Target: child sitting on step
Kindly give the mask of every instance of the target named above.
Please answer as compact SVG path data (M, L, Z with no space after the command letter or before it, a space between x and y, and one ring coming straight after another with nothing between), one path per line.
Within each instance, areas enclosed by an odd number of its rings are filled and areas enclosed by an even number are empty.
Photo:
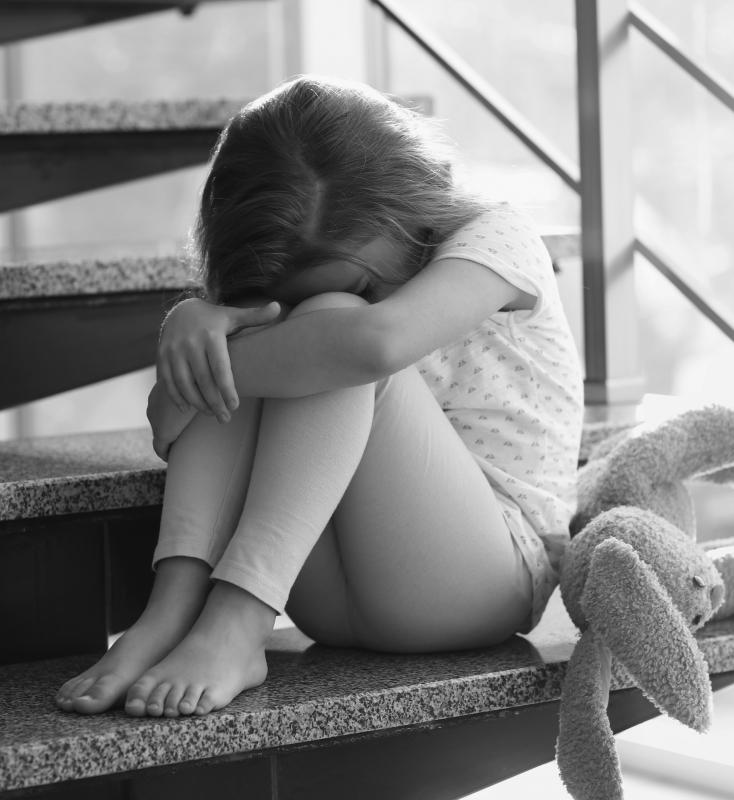
M157 381L147 406L157 454L168 461L160 534L152 562L156 580L143 615L94 666L61 686L55 701L63 710L95 714L120 703L134 716L203 715L228 705L239 693L267 679L265 645L277 615L285 613L310 637L323 645L411 653L487 647L535 626L558 579L554 541L567 539L574 493L583 404L580 366L546 249L527 217L507 205L478 199L458 186L426 120L369 88L306 76L293 80L245 107L222 131L203 191L196 235L204 296L183 301L169 313L160 338Z

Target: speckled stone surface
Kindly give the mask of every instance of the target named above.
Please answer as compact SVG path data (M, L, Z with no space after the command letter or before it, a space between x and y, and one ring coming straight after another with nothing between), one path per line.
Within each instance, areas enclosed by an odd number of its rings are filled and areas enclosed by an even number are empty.
M27 103L17 104L0 109L0 135L52 133L56 134L125 131L177 130L194 129L221 129L227 122L247 101L228 99L190 99L177 101L154 100L134 102L113 101L107 102Z
M166 465L154 454L149 429L142 429L64 436L40 437L0 442L0 521L160 504L162 499ZM587 455L592 445L625 426L621 424L609 425L594 423L586 426L582 447L582 458Z
M195 283L194 267L182 257L174 256L147 257L121 257L117 259L65 261L13 264L0 266L0 299L22 299L170 289L182 289Z
M138 291L186 287L193 284L195 277L193 265L183 256L170 255L153 257L122 257L111 259L86 259L0 265L0 299L20 299L77 295L87 295L108 292ZM559 260L572 255L578 255L578 233L553 233L543 237L554 260Z
M150 505L161 503L165 476L165 464L153 452L150 432L146 429L21 439L0 443L0 520L28 518Z
M53 705L53 694L65 680L89 666L96 659L93 655L0 667L0 791L262 749L393 728L558 699L566 663L577 636L556 592L540 625L526 637L516 636L504 644L488 649L437 654L399 655L318 646L294 628L275 631L268 645L269 676L264 684L241 694L227 707L206 717L169 720L130 718L120 709L93 717L64 713ZM698 637L712 673L734 670L734 622L713 624ZM631 684L618 678L612 687L622 688Z

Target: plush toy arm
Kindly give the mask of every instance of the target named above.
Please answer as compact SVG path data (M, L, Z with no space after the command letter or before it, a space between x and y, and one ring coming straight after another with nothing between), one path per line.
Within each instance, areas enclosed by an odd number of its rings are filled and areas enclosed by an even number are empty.
M603 507L608 508L617 505L630 505L646 507L656 485L680 481L707 472L713 481L715 472L734 463L734 409L717 406L708 407L685 412L655 428L623 441L609 456L604 482L609 487L604 494Z
M734 484L734 467L729 466L722 469L717 469L697 475L697 479L712 483L721 484Z
M623 796L621 775L612 732L606 712L611 672L611 656L607 649L588 628L582 635L574 650L566 671L560 706L559 733L556 748L557 763L562 780L574 800L590 800L597 797L606 800L622 800Z
M612 537L600 543L595 549L581 601L589 625L625 667L644 693L661 711L700 732L707 730L710 725L712 710L712 694L707 665L682 616L650 567L644 563L630 545Z

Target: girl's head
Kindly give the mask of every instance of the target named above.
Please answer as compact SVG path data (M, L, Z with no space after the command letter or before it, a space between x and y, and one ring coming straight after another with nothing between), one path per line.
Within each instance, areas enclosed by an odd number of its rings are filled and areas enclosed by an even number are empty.
M278 286L301 279L300 273L338 269L339 262L354 275L365 274L370 282L403 283L425 264L429 245L439 243L479 211L477 203L454 186L443 148L437 145L427 121L368 87L307 76L289 82L245 107L230 121L219 138L210 172L203 189L196 235L204 286L211 300L224 304L249 293L274 291ZM363 281L354 290L368 290Z

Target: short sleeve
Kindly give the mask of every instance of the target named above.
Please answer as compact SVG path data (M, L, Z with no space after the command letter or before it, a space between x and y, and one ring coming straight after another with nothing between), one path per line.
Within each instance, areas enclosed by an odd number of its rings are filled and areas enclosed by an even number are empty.
M534 318L545 308L549 295L556 290L554 272L549 254L532 219L525 213L504 202L490 207L438 246L432 260L459 258L476 262L494 271L511 284L538 299L527 318Z

